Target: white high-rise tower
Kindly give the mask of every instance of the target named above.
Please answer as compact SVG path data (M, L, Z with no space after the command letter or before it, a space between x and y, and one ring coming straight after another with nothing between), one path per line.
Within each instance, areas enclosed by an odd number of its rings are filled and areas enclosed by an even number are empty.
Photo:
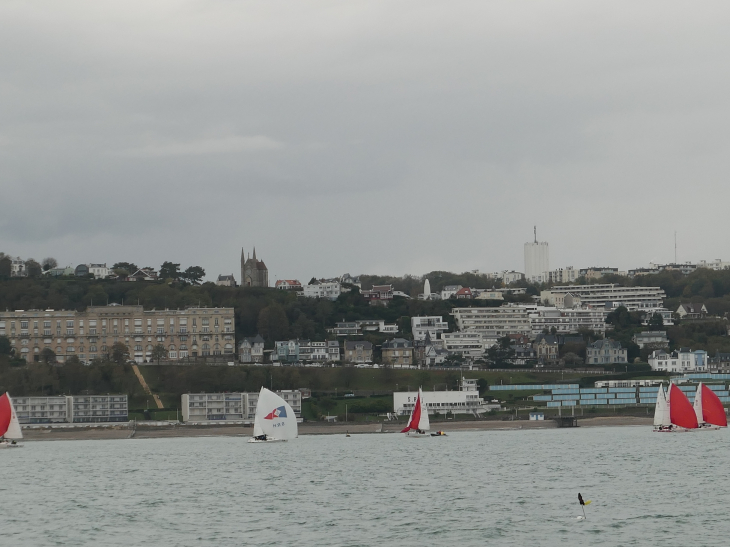
M524 244L525 277L528 281L539 282L544 282L543 275L549 271L549 248L547 242L538 242L536 235L536 226L534 229L534 242L529 242Z

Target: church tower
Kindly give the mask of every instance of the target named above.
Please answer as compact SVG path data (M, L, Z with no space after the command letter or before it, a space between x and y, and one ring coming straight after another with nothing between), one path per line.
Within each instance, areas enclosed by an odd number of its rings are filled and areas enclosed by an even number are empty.
M255 246L253 252L253 257L246 258L243 248L241 254L241 287L268 287L268 270L263 261L257 260Z

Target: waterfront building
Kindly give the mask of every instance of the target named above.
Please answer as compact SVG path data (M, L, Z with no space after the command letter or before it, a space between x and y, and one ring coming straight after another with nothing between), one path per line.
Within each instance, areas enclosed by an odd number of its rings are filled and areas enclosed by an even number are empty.
M151 360L152 349L156 345L162 345L167 351L169 360L197 357L234 355L234 308L189 308L182 310L144 310L142 306L111 304L107 306L89 306L83 313L72 310L18 310L11 312L0 312L0 336L8 336L16 354L28 361L39 361L41 349L48 348L54 352L58 361L63 363L74 354L84 363L108 356L114 343L122 343L127 346L130 358L139 363Z
M127 395L76 395L72 396L43 396L13 397L13 402L19 422L23 424L68 423L91 423L124 422L128 421L128 400Z
M254 419L258 397L258 392L234 392L230 393L199 393L183 394L181 398L182 418L184 422L229 421L237 421L250 420ZM298 390L284 390L274 392L284 399L291 407L297 417L301 417L301 410L302 392Z
M430 415L437 413L442 414L449 412L453 414L480 414L500 405L486 405L484 399L480 397L475 379L462 379L460 389L456 391L434 391L422 390L423 403ZM411 413L418 395L417 391L393 392L393 406L395 415L407 416Z

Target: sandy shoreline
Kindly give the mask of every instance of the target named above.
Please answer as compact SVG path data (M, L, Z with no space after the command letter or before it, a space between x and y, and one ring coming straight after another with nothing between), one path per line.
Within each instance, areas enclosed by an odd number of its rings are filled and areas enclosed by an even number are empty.
M96 427L23 429L24 441L51 440L83 440L169 438L178 437L225 436L251 436L252 428L239 425L182 425L174 424L159 426L151 426L137 423L136 429L128 424L111 426L102 428ZM532 421L524 420L508 421L484 420L463 422L439 422L432 424L432 430L455 431L466 431L538 429L549 429L558 427L554 421ZM351 434L395 433L401 430L402 423L342 424L306 423L300 424L299 431L300 435L344 435L347 431ZM578 427L633 426L652 426L653 420L649 417L607 417L578 418Z

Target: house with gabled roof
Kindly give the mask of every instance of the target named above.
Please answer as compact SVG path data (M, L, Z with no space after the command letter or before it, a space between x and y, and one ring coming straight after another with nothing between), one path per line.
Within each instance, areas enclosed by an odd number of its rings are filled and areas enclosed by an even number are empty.
M681 303L676 312L680 319L699 319L707 317L708 313L706 306L702 303Z

